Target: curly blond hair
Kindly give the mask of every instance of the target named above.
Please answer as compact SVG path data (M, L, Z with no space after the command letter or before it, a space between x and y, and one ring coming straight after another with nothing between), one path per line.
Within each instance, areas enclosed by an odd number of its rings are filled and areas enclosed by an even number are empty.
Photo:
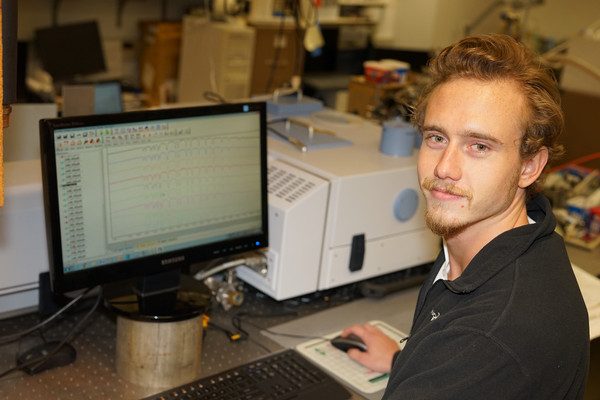
M521 159L526 160L534 156L543 146L548 149L548 165L563 153L563 147L557 143L557 139L564 129L564 118L561 106L561 99L555 75L552 69L544 65L539 55L530 48L507 35L493 34L481 34L467 37L441 51L438 56L430 60L428 67L431 79L423 90L412 115L412 121L421 131L428 102L435 89L443 83L460 78L468 78L489 81L510 79L521 87L529 108L520 146ZM528 199L536 195L540 190L539 180L527 188Z

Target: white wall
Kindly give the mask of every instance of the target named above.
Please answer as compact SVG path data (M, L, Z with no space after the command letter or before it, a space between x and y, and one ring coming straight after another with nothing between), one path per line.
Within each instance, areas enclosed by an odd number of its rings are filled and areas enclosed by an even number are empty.
M592 23L600 19L600 1L596 0L545 0L545 5L533 8L530 17L532 29L542 35L554 38L558 40L565 38L585 28Z
M58 0L59 6L57 16L57 25L94 20L98 21L102 36L107 39L136 40L138 36L138 22L149 20L161 20L161 0L126 0L122 15L122 22L120 27L117 23L118 14L117 9L118 0ZM52 7L55 0L18 0L18 40L30 40L34 38L35 29L52 27ZM167 6L166 19L171 20L180 20L186 7L193 5L197 6L203 4L199 0L170 0L166 2Z
M434 50L445 46L461 38L464 34L464 27L472 23L491 5L495 4L496 0L388 0L388 8L375 36L376 45L380 47L415 50ZM544 4L532 7L527 17L526 31L559 41L583 29L600 18L600 0L544 0ZM492 32L501 32L503 25L499 15L506 10L506 6L499 6L485 18L471 33ZM517 11L517 15L525 19L525 11Z

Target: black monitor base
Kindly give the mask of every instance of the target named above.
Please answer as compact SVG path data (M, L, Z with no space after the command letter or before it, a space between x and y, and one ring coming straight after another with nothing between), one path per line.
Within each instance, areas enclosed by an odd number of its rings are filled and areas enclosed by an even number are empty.
M210 303L211 295L210 289L203 283L186 274L181 274L177 271L177 279L171 274L154 276L150 279L138 280L132 280L106 285L104 289L105 304L108 308L125 317L141 321L164 322L171 322L189 319L204 313Z

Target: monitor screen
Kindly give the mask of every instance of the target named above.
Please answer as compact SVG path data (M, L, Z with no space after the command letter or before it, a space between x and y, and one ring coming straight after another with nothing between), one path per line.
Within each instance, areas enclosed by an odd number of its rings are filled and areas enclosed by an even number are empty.
M70 81L77 77L89 74L106 71L104 56L98 24L95 20L89 22L77 23L40 29L35 31L35 39L36 49L44 69L57 81Z
M167 270L186 268L193 263L267 247L266 111L264 102L197 107L149 110L123 113L44 119L40 121L42 168L47 234L49 246L51 286L56 294L106 283L161 273Z

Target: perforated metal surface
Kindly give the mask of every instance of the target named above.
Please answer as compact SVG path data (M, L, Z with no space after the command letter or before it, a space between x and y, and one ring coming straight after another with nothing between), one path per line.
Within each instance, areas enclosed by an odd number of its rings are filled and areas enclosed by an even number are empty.
M56 398L65 399L97 399L101 398L132 399L141 397L144 393L144 388L136 387L119 378L114 368L116 323L107 313L96 312L82 334L71 342L77 351L77 359L73 364L45 372L35 376L30 376L23 372L14 372L0 380L0 398L31 399L31 400ZM17 355L22 351L43 342L39 335L32 334L24 340L3 347L0 356L0 366L3 372L15 365ZM2 322L0 329L2 336L23 330L36 324L39 320L38 315L29 315ZM46 332L45 337L49 340L61 339L73 325L73 320L66 320L59 323Z
M105 310L95 312L87 326L71 343L77 351L77 359L73 364L44 372L38 375L30 376L19 370L0 379L0 399L10 399L45 400L54 398L65 399L139 399L168 388L146 388L135 385L121 378L115 370L115 357L116 317ZM248 339L232 343L223 331L212 328L206 330L202 345L201 377L250 361L282 347L260 333L261 328L277 325L300 316L304 316L331 306L346 302L352 298L349 289L343 290L330 297L318 295L286 302L276 302L252 289L245 288L245 304L240 308L234 308L227 312L215 306L210 313L212 321L221 327L236 333L231 318L241 314L242 329L250 334ZM16 358L22 351L42 342L40 335L33 333L20 341L0 346L0 373L14 366ZM23 331L39 322L40 318L36 313L11 319L0 321L0 337ZM47 340L60 340L85 313L81 313L67 317L45 330L44 335Z

